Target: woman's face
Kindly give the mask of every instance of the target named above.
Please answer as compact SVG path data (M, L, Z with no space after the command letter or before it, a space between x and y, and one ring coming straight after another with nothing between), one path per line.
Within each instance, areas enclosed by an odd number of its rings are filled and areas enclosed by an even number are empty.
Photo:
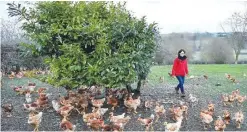
M183 50L180 54L181 57L184 57L185 55L185 54Z

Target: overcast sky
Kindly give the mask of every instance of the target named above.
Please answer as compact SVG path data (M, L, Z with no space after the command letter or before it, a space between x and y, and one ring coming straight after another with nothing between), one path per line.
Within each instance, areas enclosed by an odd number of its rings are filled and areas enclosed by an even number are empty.
M127 5L127 9L131 10L135 15L135 16L140 17L146 15L148 22L153 22L153 21L157 22L160 28L161 33L182 32L221 32L222 30L220 26L220 23L225 21L235 11L244 11L245 7L246 7L243 1L223 0L148 0L128 0ZM3 19L8 19L8 15L6 9L7 9L6 2L0 1L0 14Z

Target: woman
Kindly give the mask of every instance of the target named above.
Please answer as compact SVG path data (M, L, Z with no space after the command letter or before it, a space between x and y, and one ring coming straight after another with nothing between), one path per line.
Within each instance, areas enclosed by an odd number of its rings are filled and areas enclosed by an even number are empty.
M182 49L178 51L178 56L174 61L172 70L172 74L173 78L175 75L177 79L178 79L179 83L175 89L177 94L179 94L178 92L180 87L181 94L182 93L181 97L185 97L184 86L183 87L185 76L188 75L187 56L186 58L185 51L186 50Z

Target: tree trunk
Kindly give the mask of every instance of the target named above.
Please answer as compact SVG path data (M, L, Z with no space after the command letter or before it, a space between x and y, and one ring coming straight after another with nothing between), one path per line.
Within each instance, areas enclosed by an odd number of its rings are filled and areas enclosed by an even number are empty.
M136 92L138 92L139 94L141 87L141 80L138 80Z
M129 93L132 93L132 89L130 84L126 84L126 87Z
M238 61L239 53L236 53L235 58L235 64L238 64Z

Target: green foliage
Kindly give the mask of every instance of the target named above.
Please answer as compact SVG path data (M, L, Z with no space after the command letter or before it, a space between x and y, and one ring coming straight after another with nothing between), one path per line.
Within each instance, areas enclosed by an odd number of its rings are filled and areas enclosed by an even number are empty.
M22 26L22 27L33 40L40 44L32 49L40 55L47 55L51 57L45 61L50 65L52 75L46 79L51 84L59 86L66 86L70 88L78 87L80 85L102 85L108 87L116 87L122 84L134 83L135 81L145 79L149 71L155 48L156 37L158 34L157 28L155 23L149 24L146 21L145 17L138 19L132 16L125 8L125 4L109 2L86 2L82 1L78 2L38 2L35 7L28 10L20 7L21 11L20 19L26 20Z

